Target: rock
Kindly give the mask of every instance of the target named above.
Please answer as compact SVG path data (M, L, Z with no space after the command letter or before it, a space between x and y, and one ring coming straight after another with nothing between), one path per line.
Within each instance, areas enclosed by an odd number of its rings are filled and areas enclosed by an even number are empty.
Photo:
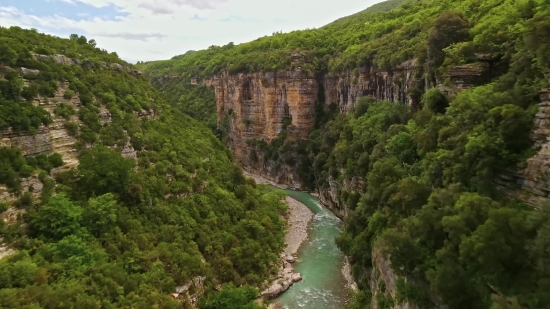
M87 59L82 62L82 66L85 68L92 69L94 68L94 65L92 61Z
M261 293L261 296L270 298L274 298L280 295L288 289L293 283L292 281L283 281L285 280L274 283L271 287L270 287Z
M286 256L285 258L286 262L293 263L294 263L296 259L292 256L288 255L290 256Z
M40 74L40 71L38 70L30 69L22 67L21 68L21 75L26 78L33 77L35 77Z
M54 56L53 54L53 59L56 63L66 65L72 65L73 63L73 61L69 58L64 55L60 54L55 54Z
M15 252L15 251L11 249L6 246L2 245L0 245L0 259L1 259ZM1 238L0 240L1 242Z
M296 273L292 274L291 278L292 282L298 282L302 280L302 277L300 273Z
M32 57L34 60L39 61L45 61L49 59L51 57L47 55L37 54L33 54Z
M481 85L485 82L486 78L486 72L488 68L488 64L479 62L479 63L466 64L464 65L453 67L449 72L449 76L452 86L461 90L466 90L471 88L475 86Z
M117 71L123 71L124 69L125 68L121 65L117 63L113 63L109 66L113 69Z
M256 154L255 146L246 143L251 139L270 141L276 138L287 124L290 136L300 139L306 139L313 128L315 123L315 107L319 87L313 73L293 71L281 71L279 72L256 73L229 75L226 71L203 82L208 87L213 87L215 91L218 116L218 125L222 125L222 119L230 117L229 133L231 138L229 145L237 160L246 162L245 167L254 173L263 176L278 183L289 184L300 181L293 165L279 169L272 163L263 164L262 158L251 159L252 153Z

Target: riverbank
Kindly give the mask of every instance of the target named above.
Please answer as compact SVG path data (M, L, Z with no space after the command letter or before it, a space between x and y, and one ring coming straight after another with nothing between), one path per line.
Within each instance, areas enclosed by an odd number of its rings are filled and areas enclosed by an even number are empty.
M289 211L286 219L287 221L288 230L285 236L285 241L286 247L284 252L288 256L296 255L300 247L308 238L308 230L314 213L305 205L291 197L287 196L285 200L287 205L289 206Z
M266 289L262 291L261 296L269 299L274 298L285 292L293 284L302 280L301 274L296 272L292 264L298 261L296 257L301 245L305 243L308 238L308 230L314 215L312 211L304 204L291 197L287 196L284 201L289 207L288 211L284 217L287 223L287 230L285 236L285 248L281 254L277 276L273 279ZM281 186L273 182L260 176L254 175L244 171L243 174L247 177L254 179L256 183L260 183L270 185L282 189Z
M296 272L292 264L298 261L296 256L300 247L308 238L308 229L314 214L308 207L296 200L287 196L284 201L290 207L285 217L287 224L287 231L285 235L285 248L279 257L281 258L277 275L271 282L271 284L260 295L269 299L277 297L289 289L293 284L302 280L301 274Z
M253 179L258 183L266 184L286 190L289 197L285 198L285 202L289 206L289 210L285 216L287 227L285 238L286 247L280 257L279 270L276 279L271 281L271 286L262 292L263 300L277 298L274 302L269 304L269 309L291 308L297 305L301 307L319 309L332 308L342 308L349 296L349 291L356 290L357 286L353 278L350 264L335 245L334 238L338 236L340 227L340 219L333 215L328 208L320 207L317 194L297 191L259 176L245 172L246 176ZM303 280L299 273L303 273L305 276L302 283L290 289L294 282ZM300 262L293 264L299 252ZM264 288L268 285L267 281Z

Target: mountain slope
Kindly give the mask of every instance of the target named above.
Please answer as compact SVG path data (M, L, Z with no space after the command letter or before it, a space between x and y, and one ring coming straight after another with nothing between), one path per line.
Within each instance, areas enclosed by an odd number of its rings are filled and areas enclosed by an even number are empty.
M199 296L223 283L261 285L282 248L284 223L279 216L284 210L281 193L248 182L231 160L231 155L208 128L164 102L140 74L113 54L95 48L94 43L81 36L62 39L15 27L0 29L0 132L2 139L0 150L0 223L0 235L13 253L0 260L0 308L185 308L196 302L191 296ZM175 301L170 294L176 292L176 286L185 286Z

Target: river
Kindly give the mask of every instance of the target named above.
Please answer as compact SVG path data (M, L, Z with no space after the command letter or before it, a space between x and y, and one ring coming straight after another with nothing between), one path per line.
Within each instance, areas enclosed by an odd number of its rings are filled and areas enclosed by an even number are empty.
M280 304L287 309L343 309L349 293L342 271L344 260L342 252L336 246L335 239L340 233L341 221L327 209L321 206L318 199L306 193L289 190L284 190L288 195L309 207L314 214L312 225L307 242L303 244L298 253L298 261L294 266L297 272L301 273L303 280L295 284L273 301Z

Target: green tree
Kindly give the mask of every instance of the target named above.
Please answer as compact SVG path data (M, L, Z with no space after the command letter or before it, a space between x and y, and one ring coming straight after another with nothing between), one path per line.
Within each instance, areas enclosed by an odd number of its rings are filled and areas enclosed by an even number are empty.
M36 236L43 237L47 239L59 240L66 236L80 233L82 232L81 228L82 208L71 202L65 194L58 194L50 198L47 204L43 206L35 213L31 216L31 226Z
M126 159L118 152L108 149L107 147L98 145L83 154L80 159L80 164L78 169L79 173L79 182L84 189L87 197L95 195L102 195L111 192L119 194L123 194L130 183L133 175L135 163L130 159Z
M116 211L117 203L113 194L109 193L108 194L102 195L96 198L90 198L83 212L83 224L94 236L98 237L102 235L103 233L114 230L116 226Z
M245 286L237 288L231 284L226 284L220 292L211 293L206 299L201 301L200 308L203 309L261 309L262 307L258 305L255 301L258 294L257 290L249 286Z

